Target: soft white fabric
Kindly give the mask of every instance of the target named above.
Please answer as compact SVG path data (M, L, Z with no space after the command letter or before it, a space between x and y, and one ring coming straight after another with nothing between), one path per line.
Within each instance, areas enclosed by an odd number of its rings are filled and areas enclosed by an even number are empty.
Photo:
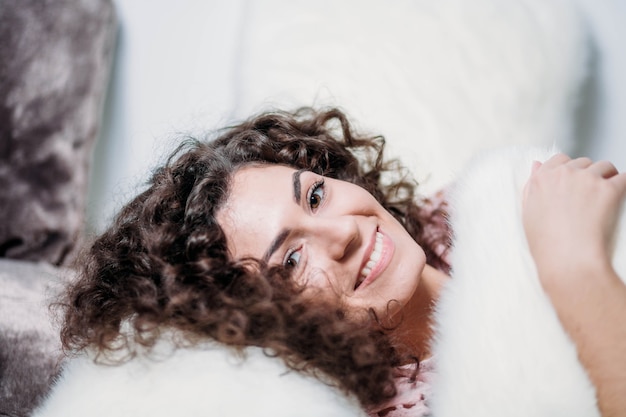
M519 144L550 146L555 143L569 150L573 140L574 111L587 70L589 49L588 28L574 0L398 0L390 1L370 0L317 1L265 0L248 4L239 74L236 113L241 119L268 107L291 108L304 105L338 105L344 108L363 129L385 135L394 156L400 155L429 194L448 183L477 151L496 146Z
M333 104L343 107L364 129L387 136L394 155L401 155L430 193L449 181L475 151L498 144L569 144L573 120L573 107L582 99L578 94L588 68L589 50L599 53L588 93L584 129L577 129L579 136L596 138L598 128L607 124L604 113L623 114L620 98L621 66L617 66L626 29L616 0L340 0L289 0L221 1L117 0L122 29L108 115L98 147L90 208L91 224L100 231L125 200L146 180L147 173L176 142L182 132L216 129L267 108ZM598 8L613 19L588 19L579 9L577 2L586 2L591 12ZM599 36L588 37L590 28L605 35L616 47L606 51L598 43ZM623 133L623 124L614 123L610 133ZM606 82L605 71L618 73ZM621 136L612 136L611 142L621 142Z
M525 238L521 217L521 191L529 175L532 160L545 160L549 152L517 148L485 155L475 160L459 179L450 201L455 242L451 257L453 277L443 291L437 310L437 335L434 347L437 371L430 406L435 417L545 417L586 417L599 416L595 398L595 391L576 355L576 348L561 326L555 311L541 287ZM614 257L616 270L626 279L626 237L623 221Z
M182 349L170 354L162 353L168 349L161 344L159 359L153 360L144 357L136 358L121 366L96 365L90 358L83 357L72 360L55 386L48 400L33 416L38 417L204 417L233 417L250 416L261 417L328 416L332 417L365 416L355 401L345 396L316 379L306 377L296 372L288 372L280 360L266 356L258 349L249 347L247 359L236 358L227 348L216 346L199 349Z

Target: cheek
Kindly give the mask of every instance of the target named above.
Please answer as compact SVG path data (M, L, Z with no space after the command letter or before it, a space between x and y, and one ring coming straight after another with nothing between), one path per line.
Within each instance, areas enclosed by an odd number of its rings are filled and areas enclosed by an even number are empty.
M341 300L341 294L333 283L333 281L327 273L320 269L315 269L309 272L305 272L306 276L301 278L299 283L308 291L317 296L321 297L326 301L337 303Z
M339 296L327 287L325 288L313 285L304 286L303 296L307 303L311 303L311 305L325 306L331 309L343 308L346 307ZM347 307L345 310L350 311Z

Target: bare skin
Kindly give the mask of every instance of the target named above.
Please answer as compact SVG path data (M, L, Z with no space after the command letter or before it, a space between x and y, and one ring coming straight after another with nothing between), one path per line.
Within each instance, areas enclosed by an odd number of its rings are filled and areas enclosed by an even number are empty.
M435 306L440 294L441 288L450 277L444 273L426 264L421 277L420 283L413 297L404 307L401 313L394 316L390 319L390 324L397 327L394 328L394 333L400 342L400 345L406 347L409 351L404 353L414 355L421 359L425 359L431 357L430 345L433 335L433 319Z

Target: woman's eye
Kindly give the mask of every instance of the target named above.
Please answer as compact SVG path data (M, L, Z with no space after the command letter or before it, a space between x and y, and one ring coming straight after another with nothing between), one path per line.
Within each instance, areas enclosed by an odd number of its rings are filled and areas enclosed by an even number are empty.
M314 184L311 190L309 198L309 204L312 209L317 209L323 200L324 196L324 184L323 180Z
M293 251L289 253L284 262L284 266L289 269L294 269L299 264L301 255L300 251Z

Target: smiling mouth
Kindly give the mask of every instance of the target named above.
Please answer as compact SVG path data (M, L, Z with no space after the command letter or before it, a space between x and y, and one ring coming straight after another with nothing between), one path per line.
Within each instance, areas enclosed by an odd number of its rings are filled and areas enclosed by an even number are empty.
M371 273L374 268L380 260L382 255L383 249L383 235L380 231L376 231L375 241L374 246L369 258L363 267L360 272L354 288L356 290L366 279Z

